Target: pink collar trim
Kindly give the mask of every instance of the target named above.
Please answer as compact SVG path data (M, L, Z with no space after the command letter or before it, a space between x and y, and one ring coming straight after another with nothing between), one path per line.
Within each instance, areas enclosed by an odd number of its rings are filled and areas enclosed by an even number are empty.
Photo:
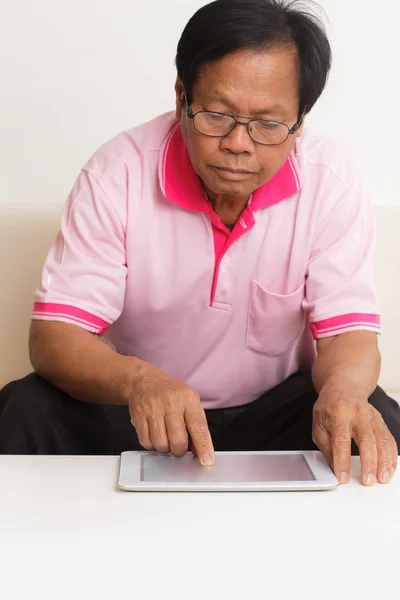
M192 166L186 146L182 136L180 124L178 122L172 129L168 135L161 150L159 165L159 179L162 190L166 198L171 202L189 210L209 213L209 203L198 177ZM294 152L293 151L283 166L272 179L253 193L251 199L251 209L256 210L271 206L287 198L301 190L301 178Z

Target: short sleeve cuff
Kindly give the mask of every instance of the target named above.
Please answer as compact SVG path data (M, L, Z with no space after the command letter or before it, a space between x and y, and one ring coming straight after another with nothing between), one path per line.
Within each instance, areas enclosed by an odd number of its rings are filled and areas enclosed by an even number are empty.
M92 314L82 309L69 305L50 303L35 302L33 308L32 319L37 320L57 321L77 325L100 336L104 334L110 324L99 317Z
M362 330L372 331L378 334L381 332L380 316L378 315L353 313L353 314L342 315L319 321L311 323L310 326L312 334L315 340L326 337L334 336L351 331Z

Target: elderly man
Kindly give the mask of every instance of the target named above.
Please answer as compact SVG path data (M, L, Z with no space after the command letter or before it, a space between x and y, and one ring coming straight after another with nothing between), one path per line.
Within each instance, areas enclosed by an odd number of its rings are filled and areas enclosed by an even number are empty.
M351 451L360 453L363 484L388 483L396 469L400 428L400 408L377 385L381 361L376 340L380 329L372 266L373 218L370 204L358 174L334 142L303 127L307 116L324 90L331 63L331 49L323 28L316 16L277 0L217 0L200 9L189 21L177 46L176 110L116 136L95 153L82 170L65 205L60 232L47 257L36 294L30 336L30 354L35 373L5 387L0 396L0 449L2 453L107 454L142 448L181 455L190 449L204 466L214 464L214 450L303 450L320 448L342 484L349 480Z

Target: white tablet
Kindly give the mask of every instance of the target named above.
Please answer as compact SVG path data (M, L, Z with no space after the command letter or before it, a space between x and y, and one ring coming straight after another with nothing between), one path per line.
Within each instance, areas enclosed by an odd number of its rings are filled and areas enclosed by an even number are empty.
M120 471L118 487L130 491L301 491L329 490L338 486L338 482L321 453L316 451L268 452L264 451L250 452L215 452L215 466L207 467L201 466L197 458L190 453L180 457L154 452L140 452L130 451L121 453Z

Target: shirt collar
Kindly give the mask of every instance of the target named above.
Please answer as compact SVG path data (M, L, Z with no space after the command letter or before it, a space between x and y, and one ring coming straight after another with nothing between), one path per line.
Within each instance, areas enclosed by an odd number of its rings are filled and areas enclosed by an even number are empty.
M209 203L198 176L194 170L184 141L182 136L180 124L178 122L170 131L161 149L159 164L159 177L161 188L167 200L186 209L209 213ZM276 175L268 182L254 191L251 198L251 209L256 210L271 206L287 198L301 190L301 181L299 168L293 151Z

